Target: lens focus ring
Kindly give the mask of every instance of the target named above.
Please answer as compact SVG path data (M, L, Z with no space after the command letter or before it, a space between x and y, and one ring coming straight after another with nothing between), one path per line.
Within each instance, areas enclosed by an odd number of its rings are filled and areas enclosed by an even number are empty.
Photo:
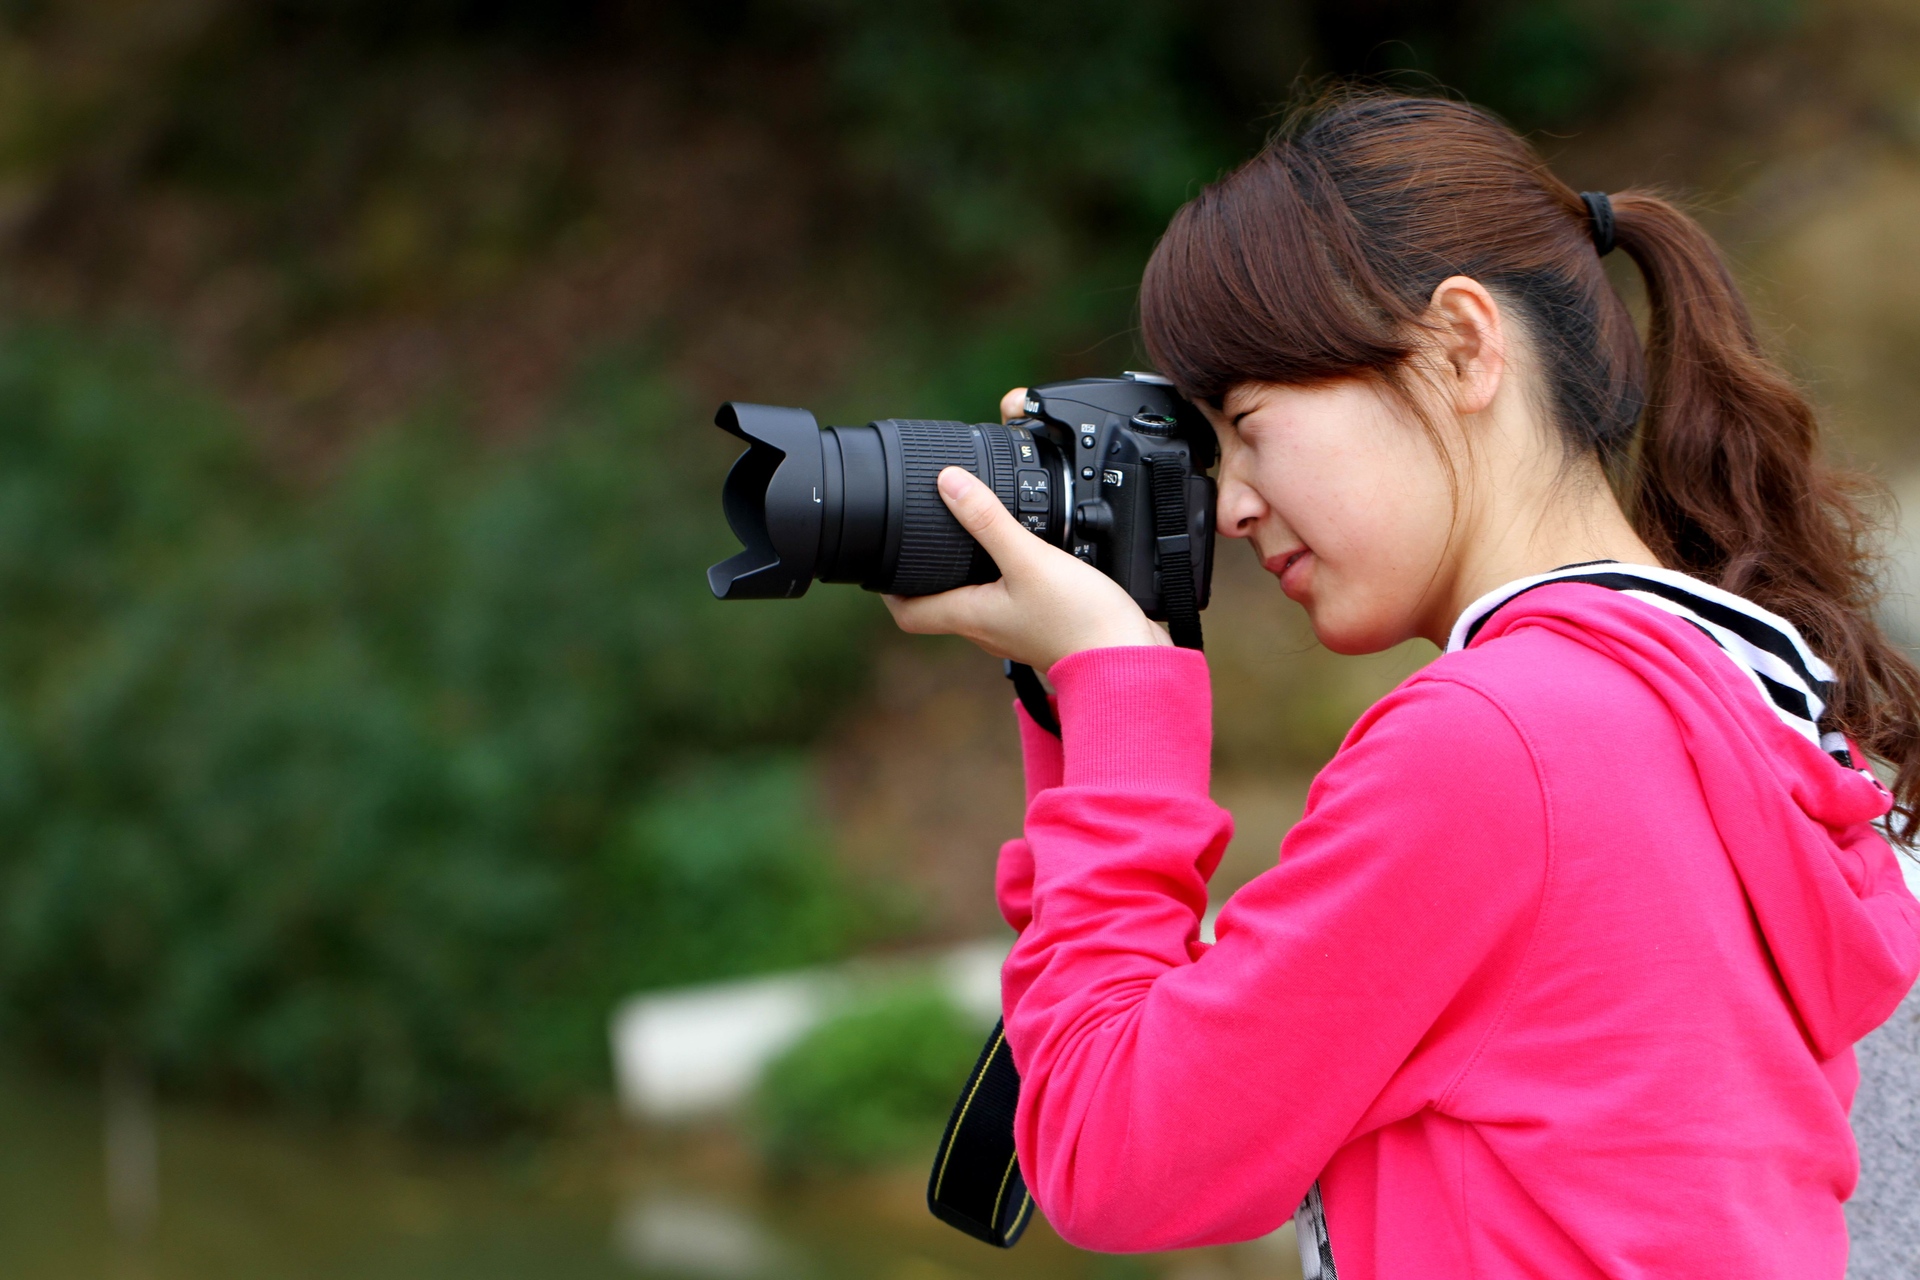
M939 472L950 465L978 472L978 461L971 425L959 421L890 420L900 440L903 478L903 522L896 570L884 590L903 595L929 594L965 584L976 544L946 508L936 486Z
M1003 505L1010 511L1016 510L1016 492L1014 446L1008 429L1004 424L980 424L979 428L985 441L992 466L993 475L990 483Z

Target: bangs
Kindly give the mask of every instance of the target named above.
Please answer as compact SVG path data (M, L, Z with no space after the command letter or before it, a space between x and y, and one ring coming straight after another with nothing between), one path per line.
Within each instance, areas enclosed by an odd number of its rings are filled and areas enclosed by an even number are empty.
M1251 381L1298 385L1389 371L1412 354L1406 326L1417 318L1375 274L1362 247L1361 233L1332 179L1314 159L1289 139L1275 142L1252 161L1206 190L1177 213L1147 263L1139 299L1144 342L1158 369L1190 397L1216 405L1235 383Z

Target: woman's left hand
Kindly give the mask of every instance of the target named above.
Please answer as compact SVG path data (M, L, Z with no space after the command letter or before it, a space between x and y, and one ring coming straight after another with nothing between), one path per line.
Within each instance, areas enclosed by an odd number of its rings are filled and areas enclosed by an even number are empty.
M1120 584L1065 551L1052 546L1022 527L987 485L960 467L947 467L937 479L941 496L959 523L990 555L1003 575L997 582L962 587L924 597L883 597L902 631L918 634L955 634L965 637L993 655L1025 663L1043 671L1070 654L1092 648L1172 644L1165 629L1148 618Z

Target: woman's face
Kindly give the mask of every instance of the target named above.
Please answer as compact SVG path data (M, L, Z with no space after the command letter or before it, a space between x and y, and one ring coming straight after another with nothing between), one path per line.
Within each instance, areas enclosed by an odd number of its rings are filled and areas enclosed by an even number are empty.
M1390 389L1359 379L1306 387L1242 383L1227 393L1220 411L1207 410L1221 445L1217 526L1223 536L1249 539L1263 567L1279 578L1282 591L1305 608L1321 644L1342 655L1376 652L1432 629L1432 617L1448 598L1445 568L1455 507L1447 467L1428 433Z

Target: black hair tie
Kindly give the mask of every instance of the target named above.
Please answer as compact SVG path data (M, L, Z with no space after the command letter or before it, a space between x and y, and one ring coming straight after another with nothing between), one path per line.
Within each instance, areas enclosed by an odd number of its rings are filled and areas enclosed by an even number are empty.
M1598 255L1604 257L1615 248L1615 219L1610 197L1602 192L1584 192L1579 195L1588 210L1590 234Z

